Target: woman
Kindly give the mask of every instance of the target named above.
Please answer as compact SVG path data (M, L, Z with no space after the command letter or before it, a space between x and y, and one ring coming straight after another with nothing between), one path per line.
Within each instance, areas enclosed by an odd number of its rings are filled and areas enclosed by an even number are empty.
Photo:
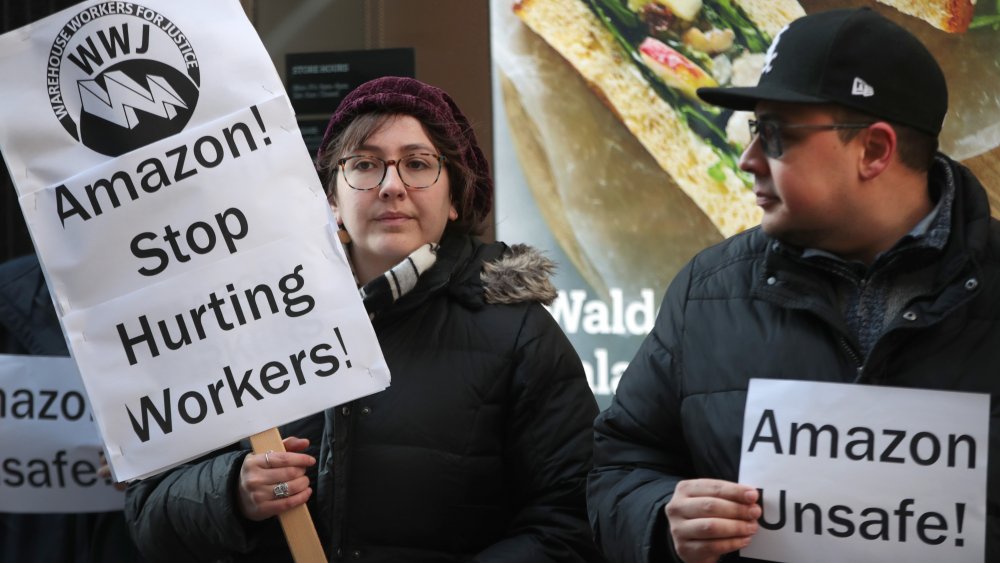
M320 438L318 461L302 451L310 442L294 437L285 441L289 452L257 456L233 450L129 488L128 509L138 544L154 559L269 558L287 553L271 516L307 501L328 557L373 561L598 561L585 514L584 485L591 458L591 422L598 412L577 355L541 303L550 301L555 293L548 279L553 264L528 248L482 243L475 239L491 208L492 188L487 163L463 114L445 92L410 78L381 78L362 85L345 98L330 121L317 161L367 308L393 378L388 390L330 410L282 434ZM283 481L288 490L274 490Z

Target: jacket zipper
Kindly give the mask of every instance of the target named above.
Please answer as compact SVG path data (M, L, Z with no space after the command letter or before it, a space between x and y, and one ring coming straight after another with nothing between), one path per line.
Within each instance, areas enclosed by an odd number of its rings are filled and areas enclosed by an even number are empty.
M837 340L853 362L856 368L856 377L855 382L859 382L862 377L864 369L863 363L860 357L845 337L841 336Z

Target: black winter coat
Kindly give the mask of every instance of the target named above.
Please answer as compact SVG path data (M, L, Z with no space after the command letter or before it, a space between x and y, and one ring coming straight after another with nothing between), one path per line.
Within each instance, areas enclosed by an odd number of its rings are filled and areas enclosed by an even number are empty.
M819 381L989 393L991 397L987 513L987 561L1000 561L1000 224L991 218L986 193L967 169L940 156L931 175L932 182L952 177L956 188L950 237L944 250L937 256L932 291L911 301L888 326L862 365L852 335L845 327L826 274L798 259L798 252L768 237L758 227L698 254L678 275L668 290L653 330L622 377L612 406L595 421L595 466L588 485L589 515L599 544L612 562L675 561L664 510L679 480L700 477L737 481L747 386L750 378L799 379L808 376ZM741 561L734 553L723 560Z
M320 449L310 510L329 559L382 562L457 561L497 562L600 561L585 516L585 478L591 464L591 424L598 411L577 354L540 301L555 296L547 277L551 263L524 249L508 249L502 244L484 245L469 237L448 235L442 243L436 264L422 275L416 287L388 309L376 314L373 324L393 379L387 390L329 410L303 423ZM289 557L274 522L251 526L239 516L234 497L236 480L244 452L231 451L129 487L127 510L138 542L148 557L166 561L230 558L239 561Z
M128 535L122 511L104 513L56 514L14 514L0 513L0 563L94 563L139 561L139 556ZM0 264L0 353L57 356L69 356L68 350L37 257L30 255Z

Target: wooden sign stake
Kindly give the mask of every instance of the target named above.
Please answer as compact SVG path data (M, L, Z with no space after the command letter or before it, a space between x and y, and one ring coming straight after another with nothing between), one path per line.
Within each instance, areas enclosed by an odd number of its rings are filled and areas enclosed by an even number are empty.
M307 506L303 504L278 515L283 530L295 563L327 563L325 555ZM250 438L254 454L263 454L268 451L279 452L285 451L281 435L276 427L253 435Z

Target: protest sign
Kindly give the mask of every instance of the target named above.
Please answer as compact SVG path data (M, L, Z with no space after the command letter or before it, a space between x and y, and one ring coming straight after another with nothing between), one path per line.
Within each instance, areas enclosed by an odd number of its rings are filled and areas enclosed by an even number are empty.
M989 395L860 385L757 379L750 382L745 413L739 481L759 488L764 505L759 529L750 546L740 551L744 556L784 562L917 561L982 562L985 551Z
M102 446L76 365L70 358L29 356L0 355L0 453L0 513L76 513L121 510L124 502L123 493L115 489L112 481L97 476Z
M15 78L0 86L7 101L0 109L0 143L74 357L77 362L117 481L144 477L269 428L385 388L390 377L342 248L336 239L328 205L280 81L258 37L236 1L154 0L139 2L86 2L0 37L0 72Z

